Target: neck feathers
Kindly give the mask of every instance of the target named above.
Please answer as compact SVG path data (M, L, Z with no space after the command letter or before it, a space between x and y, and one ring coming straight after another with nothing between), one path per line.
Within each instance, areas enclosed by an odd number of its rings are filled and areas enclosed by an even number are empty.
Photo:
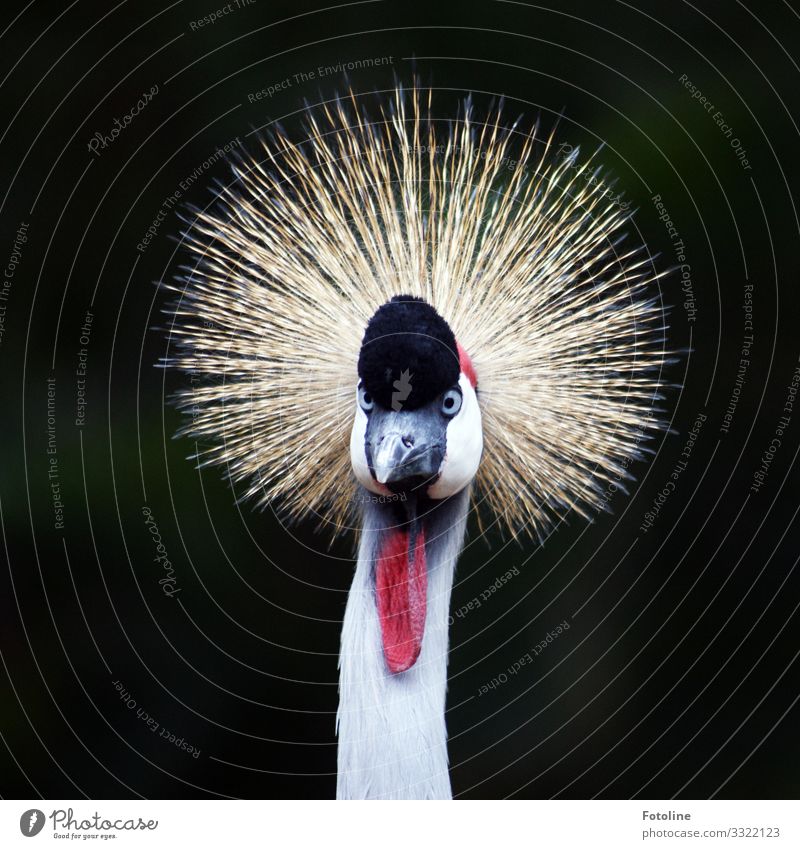
M356 570L345 613L340 653L340 703L336 721L339 740L337 798L451 799L446 742L445 705L447 674L449 603L456 561L462 546L468 512L469 488L451 498L431 503L423 518L427 577L427 600L424 633L419 657L409 670L391 674L385 660L375 589L375 564L387 530L398 522L393 504L375 504L364 490L363 527Z

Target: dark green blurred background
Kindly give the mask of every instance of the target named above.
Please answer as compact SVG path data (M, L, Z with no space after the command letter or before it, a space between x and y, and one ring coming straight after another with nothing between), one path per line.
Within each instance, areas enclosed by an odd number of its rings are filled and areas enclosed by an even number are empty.
M638 212L633 225L666 269L675 263L673 245L651 197L660 195L684 243L697 315L686 312L679 271L662 280L671 348L685 352L668 377L677 386L666 400L674 431L659 442L653 463L640 463L632 496L616 495L613 514L561 526L543 548L479 536L475 524L456 579L454 612L516 565L520 573L452 627L448 720L454 793L466 797L796 797L798 793L797 541L799 406L792 417L760 492L748 489L776 427L798 359L798 74L800 23L798 3L662 2L369 2L330 6L256 0L197 30L190 24L219 8L210 3L79 3L6 7L3 16L2 259L10 262L19 225L28 224L8 291L0 356L4 400L0 476L4 565L0 579L0 792L7 797L151 796L333 797L335 789L338 638L352 567L352 539L329 543L310 526L287 530L272 516L239 504L218 471L196 472L188 443L171 439L181 417L163 401L182 381L153 367L166 350L160 311L168 299L154 282L172 279L180 263L178 206L168 213L144 252L136 249L167 198L219 147L280 120L290 134L300 134L300 111L347 87L366 95L418 77L436 89L437 112L447 116L470 90L480 109L502 94L509 117L557 125L556 141L593 151ZM720 431L739 369L745 283L753 284L753 355L728 434ZM690 461L651 529L640 531L644 515L667 482L698 414L707 415ZM566 618L572 626L517 676L483 696L477 693ZM155 84L159 94L98 157L86 147ZM149 506L174 568L177 594L166 597L142 509ZM182 201L205 206L215 179L228 180L229 165L220 159L183 193ZM302 83L293 75L376 56L385 64ZM86 424L75 426L79 350L86 347ZM55 527L48 448L55 444L64 528ZM713 115L717 111L746 151L747 170ZM54 432L48 433L47 378L55 376ZM715 106L709 112L680 80L684 74ZM253 103L248 96L288 78L291 84ZM94 315L89 343L80 341L87 310Z

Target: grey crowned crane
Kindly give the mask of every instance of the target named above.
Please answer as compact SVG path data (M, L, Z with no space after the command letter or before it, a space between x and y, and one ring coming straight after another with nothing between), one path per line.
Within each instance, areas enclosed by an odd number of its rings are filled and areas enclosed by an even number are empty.
M588 162L556 155L552 138L503 124L500 109L478 122L468 101L450 121L433 117L430 93L398 90L371 120L353 96L308 112L305 138L295 143L281 130L264 139L261 157L241 157L213 209L197 211L183 237L197 261L177 283L168 364L194 374L193 386L181 392L179 402L192 416L184 431L205 446L197 460L224 465L244 497L275 505L288 520L313 519L336 535L358 529L357 564L343 622L340 659L338 794L340 798L450 798L445 716L450 593L471 506L484 509L512 534L533 533L540 537L571 510L587 518L604 507L603 492L611 483L621 487L659 420L653 411L665 357L656 272L645 249L622 242L629 215Z

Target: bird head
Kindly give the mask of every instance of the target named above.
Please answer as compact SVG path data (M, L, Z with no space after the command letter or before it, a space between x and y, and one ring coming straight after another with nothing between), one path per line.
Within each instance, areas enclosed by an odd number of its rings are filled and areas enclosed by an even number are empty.
M449 325L430 304L417 297L399 295L382 305L369 320L359 352L355 413L350 442L351 462L356 478L369 491L380 496L404 492L439 500L454 495L470 484L478 470L483 446L481 418L476 391L477 379L468 354L459 346Z
M473 478L479 504L512 534L543 534L573 511L588 519L608 508L608 491L621 489L662 424L658 403L667 356L657 271L644 247L620 245L631 213L610 201L598 168L554 153L554 139L506 125L500 109L480 121L468 102L460 116L440 122L432 117L431 96L398 87L383 120L367 121L354 94L309 119L302 143L278 131L258 156L243 156L216 207L203 211L184 235L197 263L189 276L173 286L179 297L170 334L176 350L165 362L190 374L192 383L177 395L202 464L220 464L243 490L236 493L277 507L289 520L313 517L337 535L354 526L355 504L369 504L348 486L353 476L373 497L404 493L403 506L363 508L360 548L370 565L388 669L407 671L419 655L425 620L425 579L442 547L442 529L464 528ZM476 375L466 351L475 356L481 379L479 408ZM407 292L384 303L401 279Z

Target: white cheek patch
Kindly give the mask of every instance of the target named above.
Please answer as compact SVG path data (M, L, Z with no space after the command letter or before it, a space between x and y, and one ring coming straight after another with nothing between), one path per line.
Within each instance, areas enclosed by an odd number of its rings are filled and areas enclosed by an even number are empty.
M463 398L461 409L447 426L446 445L446 453L440 471L439 479L429 488L428 494L431 498L440 499L452 496L464 489L473 479L477 471L483 450L482 421L476 393L468 378L462 373L458 379Z
M367 415L356 400L356 410L350 440L350 448L351 464L357 480L366 488L375 494L391 494L387 487L378 483L372 476L367 462L365 440L368 421Z

